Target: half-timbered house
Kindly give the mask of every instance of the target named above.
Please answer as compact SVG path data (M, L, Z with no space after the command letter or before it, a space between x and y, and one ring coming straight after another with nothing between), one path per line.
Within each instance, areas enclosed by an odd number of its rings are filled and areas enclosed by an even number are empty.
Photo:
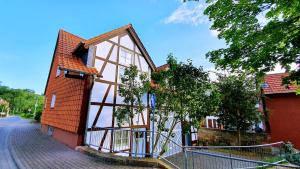
M117 127L116 120L114 114L117 106L123 106L122 98L118 96L118 86L121 82L120 77L124 72L125 68L131 64L136 65L139 71L144 72L150 75L156 68L148 53L136 33L131 24L130 24L93 38L86 40L60 29L58 36L54 53L49 74L45 91L45 105L41 121L42 125L42 130L55 138L72 147L83 144L84 140L90 142L89 138L93 133L104 129L104 141L108 140L113 142L111 130L105 130ZM149 129L150 125L149 110L149 95L146 93L142 100L147 107L141 116L132 118L132 125L122 126L128 128L139 128L143 130ZM95 146L100 146L101 141L96 140ZM127 144L128 140L122 140L120 144ZM125 134L120 132L115 136Z

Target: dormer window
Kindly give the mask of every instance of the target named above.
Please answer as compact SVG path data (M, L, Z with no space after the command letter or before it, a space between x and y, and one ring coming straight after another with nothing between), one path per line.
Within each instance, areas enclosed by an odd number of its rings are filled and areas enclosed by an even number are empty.
M61 73L61 71L59 67L58 66L56 73L56 77L59 77Z

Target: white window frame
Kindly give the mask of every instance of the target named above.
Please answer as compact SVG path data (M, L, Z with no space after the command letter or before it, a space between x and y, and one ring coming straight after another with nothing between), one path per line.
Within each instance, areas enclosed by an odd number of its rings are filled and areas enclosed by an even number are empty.
M133 52L130 51L123 48L120 48L120 54L119 63L124 65L128 65L132 64L133 56L134 56Z
M61 71L59 67L58 67L56 71L56 77L59 77L61 73Z
M114 131L114 149L117 150L122 150L127 149L131 146L129 146L130 142L130 132L127 130L120 130L118 131Z
M56 95L54 94L52 94L52 96L50 108L54 108L55 106L56 99Z
M46 109L47 105L47 95L45 98L44 105L44 109Z

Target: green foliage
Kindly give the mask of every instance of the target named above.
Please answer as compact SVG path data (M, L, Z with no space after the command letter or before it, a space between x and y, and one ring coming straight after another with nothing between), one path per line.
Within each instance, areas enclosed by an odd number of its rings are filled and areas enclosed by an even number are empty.
M0 86L0 98L1 98L5 100L9 103L9 107L10 113L11 114L21 115L22 117L29 118L34 118L35 116L34 112L35 108L35 104L37 103L36 112L36 114L39 117L43 109L44 96L36 94L35 94L33 90L27 89L13 89L6 86ZM39 119L38 117L36 118Z
M295 150L293 144L290 142L288 142L284 144L283 148L285 153L287 154L291 154L295 153Z
M165 131L167 132L167 138L164 144L167 144L168 140L173 134L174 127L180 122L185 122L183 133L189 132L191 126L198 128L202 119L207 115L215 111L218 100L216 99L218 94L210 83L207 72L203 71L202 67L196 68L190 60L186 63L179 62L171 55L169 55L167 61L169 68L152 74L152 78L156 85L152 90L152 93L156 95L156 103L155 112L156 118L154 119L157 123L158 133ZM167 128L166 123L171 115L173 117L171 123ZM157 144L159 137L157 137L154 148ZM160 153L163 154L164 150Z
M258 103L257 93L254 79L244 74L240 74L238 75L233 75L225 76L219 75L218 83L216 84L221 95L221 99L220 104L218 110L216 114L219 118L218 121L226 127L236 129L238 133L238 142L240 145L240 132L249 129L249 127L259 120L259 113L255 105Z
M286 160L293 164L300 166L300 154L298 153L294 153L296 154L290 154L286 155Z
M286 160L291 163L296 165L300 165L300 155L298 151L294 148L293 144L289 143L291 142L286 142L288 143L285 143L283 148L286 155L285 156Z
M217 30L219 33L218 37L226 41L227 47L208 52L206 56L219 67L224 68L228 68L233 70L238 69L242 69L254 72L264 73L273 69L278 62L287 69L291 63L299 63L300 43L300 0L278 0L274 1L266 0L258 0L254 1L244 0L206 0L209 6L206 9L204 13L209 16L210 19L213 23L210 29ZM299 85L300 74L299 69L293 73L298 77L293 79L298 81ZM264 13L266 18L264 20L263 18Z
M125 69L124 75L121 76L121 80L122 84L119 87L119 95L123 98L123 102L126 106L121 106L117 108L115 113L117 118L117 122L120 127L124 122L129 122L129 124L131 120L134 116L142 113L146 106L143 103L142 97L149 91L150 83L146 73L142 73L138 71L136 66L132 65L130 65L130 67Z

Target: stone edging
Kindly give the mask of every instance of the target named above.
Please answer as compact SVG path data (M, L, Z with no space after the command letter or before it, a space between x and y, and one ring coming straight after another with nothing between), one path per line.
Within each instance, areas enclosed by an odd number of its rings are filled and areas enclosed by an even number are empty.
M150 158L137 158L121 156L114 155L110 153L106 153L100 152L87 146L79 146L75 148L75 150L87 155L94 157L98 160L102 162L118 164L123 165L137 166L150 167L157 167L165 169L172 169L172 167L171 167L162 161L158 159Z

